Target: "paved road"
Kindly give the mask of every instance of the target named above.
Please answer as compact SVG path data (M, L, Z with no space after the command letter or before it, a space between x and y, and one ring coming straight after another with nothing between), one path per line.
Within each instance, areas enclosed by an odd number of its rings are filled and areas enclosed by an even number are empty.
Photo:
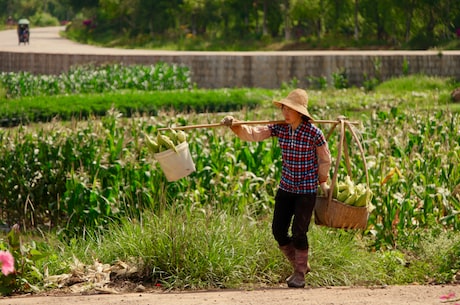
M0 31L0 51L17 52L71 54L102 54L125 55L151 55L178 54L187 55L198 54L202 55L211 54L227 55L231 54L236 55L258 55L277 55L281 54L286 55L319 55L352 55L363 55L371 53L377 55L396 55L407 54L416 55L437 54L439 51L293 51L271 52L210 52L178 51L144 50L105 48L75 43L60 36L59 32L66 29L62 27L32 28L30 32L30 44L26 45L22 44L18 45L17 33L15 29L11 30ZM456 51L443 51L443 54L451 54L460 55L460 50Z
M128 54L137 55L152 54L152 51L140 50L130 50L122 49L104 48L88 45L80 44L61 37L59 33L65 30L65 27L47 27L43 28L33 28L30 32L30 43L27 45L22 44L18 45L17 30L10 30L0 31L0 51L17 52L64 54L112 54L116 55L121 54ZM153 51L160 53L163 51Z

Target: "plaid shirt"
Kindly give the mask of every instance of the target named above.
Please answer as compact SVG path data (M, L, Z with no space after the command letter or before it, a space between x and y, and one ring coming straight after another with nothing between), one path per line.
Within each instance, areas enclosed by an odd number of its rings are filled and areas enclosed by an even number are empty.
M293 193L299 194L316 193L318 186L318 160L316 152L317 147L327 144L324 136L321 130L317 127L308 122L302 122L293 132L290 125L281 124L271 125L268 126L271 131L271 135L278 137L278 142L281 148L283 161L282 166L282 175L280 183L280 189Z

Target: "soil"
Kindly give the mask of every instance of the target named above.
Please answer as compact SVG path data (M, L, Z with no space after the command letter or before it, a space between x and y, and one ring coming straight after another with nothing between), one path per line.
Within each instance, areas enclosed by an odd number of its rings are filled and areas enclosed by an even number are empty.
M386 305L390 304L407 305L424 305L445 304L460 305L460 285L411 285L407 286L357 287L339 287L317 288L291 289L284 287L259 288L250 290L220 290L173 292L156 289L149 290L137 287L131 292L126 291L119 293L115 291L93 291L87 294L77 293L65 293L57 291L37 296L30 295L0 298L0 304L7 305L72 305L77 304L96 305L210 305L245 304L250 305L254 304L273 305L306 304L337 305L341 304L352 305Z

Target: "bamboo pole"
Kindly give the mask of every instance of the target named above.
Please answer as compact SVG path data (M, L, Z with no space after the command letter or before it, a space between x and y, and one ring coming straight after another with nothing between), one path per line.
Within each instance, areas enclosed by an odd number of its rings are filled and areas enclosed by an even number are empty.
M165 127L156 129L159 131L170 130L170 129L175 130L182 130L202 128L209 128L222 127L227 125L220 123L213 123L209 124L205 124L191 125L171 127ZM288 124L283 120L260 120L258 121L242 121L234 122L231 126L249 125L253 125L276 124ZM341 122L338 120L313 120L312 123L317 124L337 124ZM348 124L359 125L359 122L347 122Z

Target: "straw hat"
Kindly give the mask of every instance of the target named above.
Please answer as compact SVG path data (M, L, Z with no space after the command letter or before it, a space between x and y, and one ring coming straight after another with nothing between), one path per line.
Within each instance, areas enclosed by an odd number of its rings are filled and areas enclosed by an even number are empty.
M310 119L313 120L312 116L309 113L307 108L308 104L308 96L306 91L301 89L295 89L289 93L287 97L279 101L274 101L273 103L278 107L282 107L280 106L284 105L306 116Z

